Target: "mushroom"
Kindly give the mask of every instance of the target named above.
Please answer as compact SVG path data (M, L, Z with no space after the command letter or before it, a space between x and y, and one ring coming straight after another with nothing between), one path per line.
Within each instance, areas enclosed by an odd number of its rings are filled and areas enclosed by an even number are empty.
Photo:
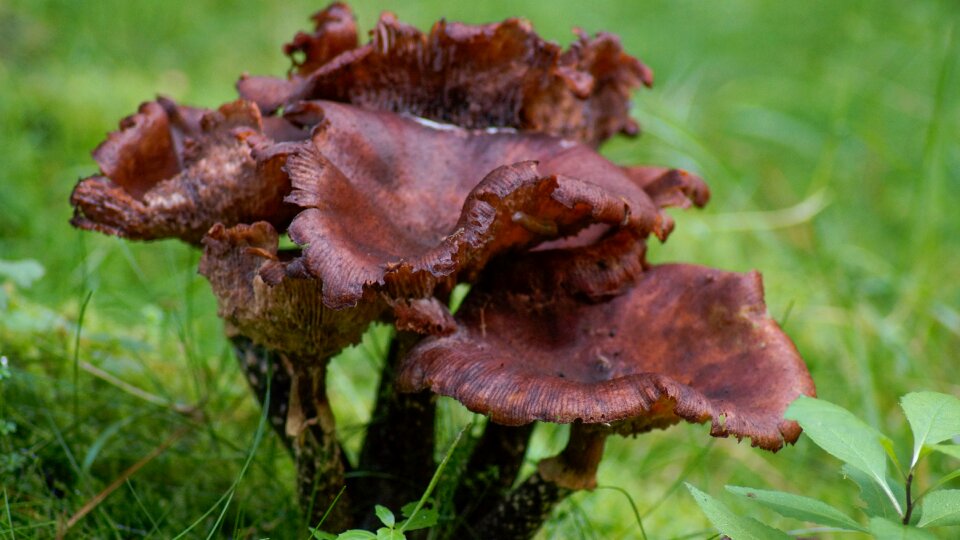
M391 12L384 13L371 33L371 42L356 48L356 25L348 8L338 2L313 16L317 29L311 34L300 33L284 50L295 61L288 80L245 76L237 84L240 95L259 104L267 112L305 100L320 99L351 103L370 109L404 113L470 128L509 127L574 139L595 146L615 134L637 135L638 127L629 114L629 94L640 85L652 86L652 71L635 58L625 53L617 37L604 32L592 38L577 30L578 40L566 51L536 35L528 21L512 18L499 23L478 26L442 21L435 23L428 35L399 21Z
M616 256L598 257L601 246L548 250L495 261L457 313L458 330L450 335L425 339L404 359L397 379L400 389L410 391L430 390L457 399L472 411L490 416L490 421L509 426L541 421L572 424L569 443L561 455L541 461L536 474L503 499L476 527L479 537L524 538L536 531L552 504L573 490L593 488L605 437L608 433L637 434L684 420L697 423L711 421L711 436L750 438L753 446L775 451L800 436L799 426L782 418L788 404L801 395L815 395L812 380L793 344L766 312L759 273L736 274L692 265L657 265L641 271L621 264L618 248L608 251ZM592 262L608 266L605 271L586 275L581 269Z
M204 239L205 251L200 270L210 281L232 339L242 336L294 359L290 378L308 378L298 366L322 367L327 359L357 338L371 320L393 320L398 329L440 335L454 330L449 313L432 295L445 295L456 279L472 279L495 253L530 246L597 223L631 240L617 244L628 255L650 231L665 237L669 223L642 184L586 146L550 137L495 131L464 130L330 102L306 102L285 113L294 123L315 126L311 141L297 144L285 162L294 189L286 200L307 208L290 224L291 239L305 246L303 253L278 254L276 231L266 222L227 228L216 224ZM406 409L433 410L429 393L420 400L394 395L384 387L384 415L398 414L406 425L422 425L421 442L432 434L432 424L410 418ZM383 446L398 456L416 455L414 451L395 453L396 443L378 444L369 436L364 456ZM386 457L362 459L360 466L372 473L391 463ZM680 190L696 185L694 177L673 171L654 172L681 178ZM366 490L358 487L383 501L385 485ZM496 167L499 162L529 157L540 159ZM293 440L295 454L303 453L301 441ZM385 440L393 438L392 429L380 433ZM314 401L326 403L319 390ZM588 180L560 175L565 172Z
M283 142L304 138L306 134L279 117L263 118L254 103L240 100L226 104L215 111L180 106L165 97L141 105L138 113L121 120L120 130L112 133L92 154L100 167L100 174L81 180L70 195L75 214L71 222L76 227L139 240L147 240L174 237L196 245L210 227L217 223L228 225L265 220L284 231L296 208L283 203L282 197L289 189L289 181L281 169L289 147Z
M315 31L299 34L284 49L294 62L288 79L244 76L237 85L243 99L209 110L180 106L165 98L146 103L93 153L101 173L80 181L72 194L75 226L134 239L177 238L204 248L199 270L211 284L225 328L252 387L297 461L299 501L319 519L345 483L350 487L324 523L335 529L371 525L373 503L397 507L419 496L433 469L434 396L451 395L491 419L454 497L486 537L524 538L532 534L552 505L570 490L591 488L607 434L640 432L678 422L712 420L712 434L752 438L754 444L774 451L800 431L781 417L788 398L814 391L793 345L765 314L759 277L681 265L649 266L644 255L651 234L664 242L675 224L663 208L705 205L710 192L700 178L674 168L616 166L594 148L615 133L636 134L627 99L634 88L652 83L651 71L624 52L616 36L581 34L567 51L538 37L524 20L477 26L439 21L426 35L384 13L366 45L357 45L356 25L349 8L339 2L314 15ZM324 385L327 361L377 320L397 328L359 460L352 468L340 448ZM533 421L572 423L571 438L564 453L542 462L538 472L511 493ZM456 318L445 306L453 286L464 281L476 285ZM286 232L299 248L279 249L280 235ZM778 391L765 395L755 383L766 378ZM479 472L494 466L498 474L485 480ZM483 493L469 502L471 488Z
M370 290L384 291L393 298L432 296L438 288L449 291L456 279L471 281L495 253L528 248L541 242L573 234L592 224L634 230L641 238L651 232L664 239L673 223L661 212L641 183L585 145L545 136L494 130L469 130L331 102L303 102L287 113L288 118L315 126L311 141L302 143L286 162L294 191L285 199L305 209L290 224L290 238L305 247L300 266L323 281L324 303L334 309L354 305Z
M279 235L270 223L258 222L251 225L242 224L227 228L218 222L203 239L204 249L199 271L207 278L218 301L218 312L225 323L225 333L235 344L251 385L263 401L267 377L271 377L271 390L284 398L263 403L270 411L269 420L291 450L297 465L298 491L301 502L305 507L315 506L324 512L338 494L345 481L343 476L350 468L336 438L334 417L326 396L325 375L328 360L345 347L358 341L371 322L383 318L387 305L374 295L354 308L338 310L329 309L320 300L321 283L306 274L297 275L290 267L293 253L278 250ZM328 519L331 526L345 529L351 522L350 505L346 501L333 509ZM260 274L278 276L268 285Z

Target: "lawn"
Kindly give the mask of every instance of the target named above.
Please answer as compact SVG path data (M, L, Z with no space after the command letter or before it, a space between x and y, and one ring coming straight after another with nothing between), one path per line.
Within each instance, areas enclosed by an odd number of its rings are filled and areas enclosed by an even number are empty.
M68 197L76 180L97 171L89 153L120 119L157 94L208 108L235 98L233 84L240 73L281 75L289 65L279 48L323 5L297 0L274 4L219 0L156 2L7 0L0 3L0 349L11 374L0 382L0 461L0 535L11 538L50 538L84 507L91 511L73 524L68 537L115 538L170 537L306 538L309 534L296 509L292 465L279 440L260 424L260 411L235 363L206 281L196 273L198 252L177 242L134 243L71 229ZM572 27L613 32L656 73L656 85L635 95L634 115L644 128L640 139L611 141L602 151L618 164L651 163L686 168L705 177L713 198L703 211L674 212L678 227L667 243L651 245L650 260L694 262L730 270L763 272L769 311L792 337L810 369L821 397L846 407L906 446L911 438L896 402L901 394L919 389L960 395L960 33L956 2L878 0L789 2L737 1L564 2L352 2L362 28L370 28L382 8L423 29L439 18L481 23L522 15L549 39L568 44ZM682 482L721 498L731 507L787 530L804 526L723 496L725 483L799 492L850 510L858 505L856 485L839 478L839 463L805 439L775 455L727 439L710 440L706 425L684 425L632 439L611 439L598 475L600 484L629 492L651 538L708 538L714 533ZM338 429L349 453L359 450L389 332L377 327L329 368ZM578 493L558 507L541 538L636 538L640 534L628 499L617 489ZM527 459L530 466L563 447L565 429L541 425ZM454 402L441 402L438 438L448 441L471 415ZM957 467L957 461L935 456L918 473L921 486ZM94 497L117 479L121 484L102 502ZM155 457L131 474L128 468L154 453Z

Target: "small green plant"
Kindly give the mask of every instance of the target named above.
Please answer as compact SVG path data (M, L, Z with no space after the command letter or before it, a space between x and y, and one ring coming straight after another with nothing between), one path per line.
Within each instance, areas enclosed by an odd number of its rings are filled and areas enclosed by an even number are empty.
M418 507L420 502L412 502L402 507L401 512L405 519L397 521L393 512L384 506L376 505L375 510L377 516L384 526L379 528L376 533L365 530L357 529L348 530L338 535L334 535L317 529L311 529L314 540L406 540L405 532L434 527L438 521L438 514L436 509L432 507Z
M960 459L960 444L941 444L960 435L960 398L933 392L916 392L903 395L900 403L912 431L914 442L907 467L903 466L894 448L893 441L838 405L814 398L802 397L793 402L785 416L799 423L808 437L823 450L843 461L842 474L858 485L867 520L866 525L846 513L819 500L790 493L726 485L728 491L763 505L786 517L819 524L818 532L863 532L882 540L891 539L921 540L934 537L927 528L960 525L960 489L940 489L950 481L960 477L959 468L921 492L914 483L918 462L935 451ZM714 498L688 484L688 489L713 525L733 540L792 538L792 535L764 524L752 518L736 515ZM897 477L892 479L888 474L888 461L893 463Z
M398 522L393 512L389 509L380 505L375 506L375 514L384 526L380 528L374 533L366 530L352 529L336 535L323 531L320 527L330 510L326 513L318 526L310 529L314 540L406 540L405 532L433 527L438 524L439 514L430 497L437 485L443 472L450 460L464 433L473 424L466 424L458 433L450 445L423 494L420 500L408 503L401 508L401 514L405 519ZM331 506L335 505L339 498L339 494Z

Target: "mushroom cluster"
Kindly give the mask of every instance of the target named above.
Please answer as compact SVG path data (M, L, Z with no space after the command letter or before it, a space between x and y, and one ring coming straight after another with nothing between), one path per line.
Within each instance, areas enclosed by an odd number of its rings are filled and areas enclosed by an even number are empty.
M269 419L296 459L300 503L315 513L324 513L345 484L347 489L324 523L330 529L370 526L374 502L396 507L416 498L433 472L435 395L451 396L489 420L452 498L459 519L449 525L477 538L527 538L535 533L555 503L573 490L592 489L606 436L631 435L683 421L711 424L711 436L749 438L754 446L775 451L799 437L799 426L782 418L787 405L799 395L814 395L813 383L793 344L766 312L759 273L738 274L684 264L651 265L645 255L650 235L664 242L674 226L666 207L704 206L710 193L702 179L678 169L615 165L595 151L610 136L639 132L629 113L631 91L652 84L651 70L624 52L615 35L579 36L567 50L538 37L524 19L477 26L440 21L426 34L384 13L364 45L359 45L354 17L348 7L337 2L314 15L315 31L298 34L283 50L294 62L287 78L243 76L237 85L241 98L214 111L183 106L163 97L144 104L93 152L101 173L80 181L71 195L77 227L144 241L174 237L203 248L199 271L209 280L229 337L253 389L269 411ZM358 463L345 459L325 391L325 365L377 320L397 327ZM570 440L561 455L541 461L534 476L517 481L533 422L571 423ZM455 315L447 307L453 287L464 282L473 288ZM279 249L284 232L300 248Z

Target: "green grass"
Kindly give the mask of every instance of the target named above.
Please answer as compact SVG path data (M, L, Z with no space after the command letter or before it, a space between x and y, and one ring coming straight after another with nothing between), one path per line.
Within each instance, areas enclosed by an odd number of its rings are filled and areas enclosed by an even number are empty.
M667 244L651 248L653 261L689 261L735 270L762 269L771 313L782 321L811 368L820 396L845 406L881 429L907 441L908 430L896 407L897 396L919 388L960 394L960 144L960 15L954 1L634 2L562 2L354 2L362 26L369 29L382 3L422 29L439 17L480 23L520 14L549 38L568 43L570 26L612 31L656 72L656 87L637 95L635 114L646 130L641 140L612 142L604 151L619 163L647 162L686 167L706 177L715 195L705 212L676 213L678 228ZM0 354L8 357L13 377L0 383L0 418L16 423L16 432L0 437L4 508L0 510L0 538L47 538L98 492L182 427L187 434L132 476L70 531L77 538L173 537L200 519L188 536L205 537L215 529L234 537L306 538L294 503L292 467L278 440L268 431L248 466L260 416L224 340L208 286L196 273L197 253L175 242L136 244L70 229L68 195L76 180L95 171L89 152L120 119L158 92L195 105L213 106L236 97L232 86L240 72L280 74L288 67L279 49L320 5L299 0L270 5L236 1L98 2L15 0L0 5L0 260L37 259L47 271L29 288L5 283L0 304ZM790 490L849 508L856 504L856 487L834 482L838 465L806 440L773 456L726 439L709 443L705 426L683 426L629 440L611 440L599 476L600 485L620 487L632 496L650 538L707 537L709 525L681 485L685 480L718 497L725 483ZM385 335L381 330L333 364L334 408L349 452L356 452L369 411ZM544 529L543 538L636 538L640 534L628 498L614 489L572 496ZM529 457L531 465L563 445L563 427L541 426ZM450 440L469 414L445 401L439 440ZM957 464L935 459L920 474L921 485ZM90 363L143 393L93 376L83 363ZM197 414L180 413L174 404L198 406ZM768 523L793 525L750 508ZM216 501L233 494L226 512ZM79 328L84 299L93 291Z

